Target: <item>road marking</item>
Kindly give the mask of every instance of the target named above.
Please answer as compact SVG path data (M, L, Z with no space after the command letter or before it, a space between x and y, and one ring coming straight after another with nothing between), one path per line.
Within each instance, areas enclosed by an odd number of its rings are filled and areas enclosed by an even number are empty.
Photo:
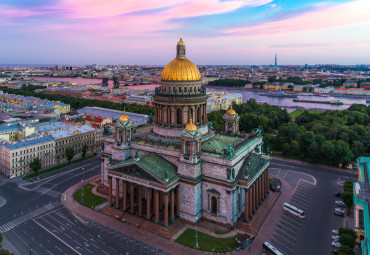
M41 227L50 234L54 236L56 238L61 242L71 249L72 250L78 254L83 255L80 253L76 250L61 239L53 233L50 231L45 227L39 223L35 220L32 220Z
M278 233L281 235L281 234L285 234L285 235L289 236L289 238L293 239L293 241L297 240L297 236L293 236L284 231L280 229L275 232Z

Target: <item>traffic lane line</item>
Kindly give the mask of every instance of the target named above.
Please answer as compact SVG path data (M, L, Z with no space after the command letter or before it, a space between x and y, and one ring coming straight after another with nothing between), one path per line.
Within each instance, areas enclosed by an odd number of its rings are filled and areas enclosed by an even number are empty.
M294 227L300 228L302 224L301 224L296 221L295 221L292 219L285 216L283 216L284 221L290 224L291 225L296 226Z
M283 230L288 233L290 233L290 235L295 236L297 235L300 229L295 229L295 231L288 227L289 226L284 225L280 225L279 228L279 229Z
M291 224L290 222L281 222L281 225L286 227L287 229L289 226L289 230L290 228L291 230L296 232L297 233L299 232L301 228Z
M283 241L279 238L278 240L278 236L273 236L271 240L271 243L280 251L284 252L286 254L291 254L289 253L294 251L293 250L291 247L292 246L286 246L288 245L284 244L284 239Z
M291 204L296 207L300 209L304 209L305 210L309 209L310 204L309 203L305 203L299 200L296 200L294 199L290 201L290 205Z
M291 234L280 229L279 228L276 232L277 234L285 236L288 238L292 239L294 241L298 240L297 239L297 235L291 235Z
M276 240L283 246L285 250L289 250L289 251L293 252L294 247L295 249L295 244L291 242L292 241L286 239L280 235L275 235L274 238Z

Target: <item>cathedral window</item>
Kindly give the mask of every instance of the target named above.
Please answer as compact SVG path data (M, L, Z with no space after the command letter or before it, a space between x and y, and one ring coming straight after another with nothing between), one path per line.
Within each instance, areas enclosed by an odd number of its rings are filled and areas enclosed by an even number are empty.
M179 107L177 110L177 124L182 124L182 111Z
M185 143L185 154L189 155L190 153L190 143L191 142L187 141Z

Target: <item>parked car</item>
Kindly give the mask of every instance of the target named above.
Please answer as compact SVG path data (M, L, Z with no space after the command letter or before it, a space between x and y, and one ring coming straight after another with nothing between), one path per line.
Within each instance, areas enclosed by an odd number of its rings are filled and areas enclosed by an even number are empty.
M337 248L341 247L341 244L338 242L333 241L332 244L332 246L337 247Z
M333 195L336 197L341 197L341 192L337 192Z
M339 233L337 229L333 229L332 232L332 234L338 235L338 233Z
M342 212L340 213L345 213L345 210L340 208L335 208L335 211Z
M345 203L342 201L335 201L335 204L342 207L345 207Z
M335 241L339 241L339 236L332 236L332 240Z
M334 249L332 249L331 252L333 254L339 254L339 251Z
M338 211L334 211L334 214L338 216L344 217L344 213Z

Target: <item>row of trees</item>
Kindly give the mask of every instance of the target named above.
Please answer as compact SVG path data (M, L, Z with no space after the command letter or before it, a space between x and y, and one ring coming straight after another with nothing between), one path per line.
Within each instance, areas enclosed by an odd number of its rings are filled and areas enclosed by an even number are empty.
M338 232L339 238L339 242L342 246L339 249L339 254L342 255L353 255L355 254L353 250L353 248L354 248L357 236L357 233L353 230L349 228L339 228Z
M37 157L33 159L33 160L30 164L30 168L31 168L33 172L38 173L38 172L42 167L42 162L40 158ZM73 148L70 147L66 149L66 156L68 160L69 164L73 158L75 154L75 153ZM82 148L82 158L85 159L88 147L85 143Z
M275 137L266 137L265 142L273 145L274 149L282 151L284 155L302 156L307 157L313 161L325 160L334 165L342 164L347 165L364 153L369 153L370 139L370 130L366 129L369 123L370 107L365 105L352 105L349 109L341 111L327 111L323 113L312 113L305 111L292 122L281 125L278 130L278 135Z
M71 107L76 109L88 106L93 106L112 109L117 110L122 110L125 106L127 111L137 113L149 115L154 115L154 108L150 106L144 105L132 104L116 103L108 101L93 100L81 98L75 98L70 96L54 94L48 94L40 92L35 92L35 87L40 88L36 86L31 87L23 86L22 89L13 89L5 87L0 87L0 91L1 90L6 93L27 96L31 96L43 99L58 101L71 105Z
M249 132L258 127L262 127L265 146L291 156L304 157L314 162L325 160L325 162L337 166L341 163L345 166L354 161L356 158L365 153L370 153L370 130L366 128L369 124L370 106L353 104L347 110L339 111L328 110L322 113L305 111L293 121L287 112L278 106L273 106L266 104L257 104L256 99L250 99L245 103L238 105L233 104L233 107L240 116L240 131ZM227 110L221 110L208 113L208 119L216 129L223 129L223 116Z
M279 128L282 124L287 123L291 120L289 115L286 110L282 110L279 106L273 106L265 103L263 104L258 104L255 99L251 98L245 103L237 105L238 104L233 104L233 109L239 114L240 118L240 130L246 132L250 132L254 129L260 126L264 131L268 131ZM223 129L223 121L222 117L226 112L226 110L219 110L211 112L207 115L209 121L212 122L213 126L218 129Z

